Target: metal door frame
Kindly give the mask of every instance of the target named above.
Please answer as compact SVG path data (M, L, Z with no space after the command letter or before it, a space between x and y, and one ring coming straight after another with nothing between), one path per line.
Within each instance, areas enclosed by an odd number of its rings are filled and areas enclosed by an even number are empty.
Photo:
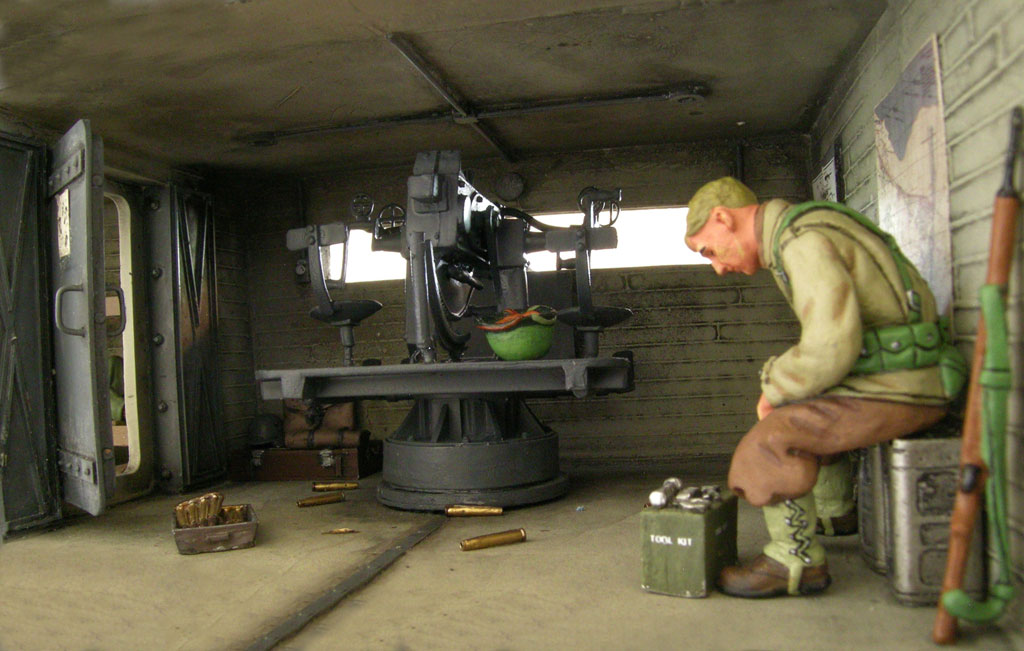
M34 223L32 231L19 232L19 246L31 245L37 273L32 274L36 279L34 324L20 324L34 331L32 339L38 348L30 375L38 376L37 395L38 413L34 417L27 415L24 434L36 453L28 470L35 473L33 485L27 489L34 492L38 506L36 513L9 520L5 510L4 486L10 482L10 472L15 466L10 441L14 426L6 414L0 413L0 544L7 532L45 525L61 517L60 489L56 467L52 460L56 457L55 413L53 380L48 370L52 368L52 345L49 323L51 308L49 297L49 253L50 243L44 186L48 167L48 153L45 143L6 133L0 133L0 144L24 151L29 156L23 208L28 204L29 208L18 213L21 226ZM0 343L0 359L6 364L15 364L17 333L16 301L12 295L9 305L10 326L2 332L10 335L5 342ZM17 371L16 367L4 370L0 378L4 404L13 407L14 375ZM28 233L35 241L27 244L20 239ZM17 298L25 300L25 292L18 292ZM26 213L33 218L33 223L25 220ZM7 279L13 288L18 280ZM17 487L18 491L24 493L26 487ZM9 276L5 268L2 277ZM18 379L22 387L25 379Z

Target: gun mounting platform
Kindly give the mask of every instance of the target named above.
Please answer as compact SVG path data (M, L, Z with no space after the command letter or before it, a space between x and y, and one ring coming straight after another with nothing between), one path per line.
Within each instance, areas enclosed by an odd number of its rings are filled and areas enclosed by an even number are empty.
M401 509L435 511L454 503L491 505L507 507L529 504L561 497L569 487L567 477L559 471L557 436L534 416L521 398L569 395L578 397L628 391L633 389L633 365L630 353L622 356L522 361L480 361L258 371L257 376L264 399L415 399L415 405L397 431L384 442L383 480L378 489L378 499L384 504Z

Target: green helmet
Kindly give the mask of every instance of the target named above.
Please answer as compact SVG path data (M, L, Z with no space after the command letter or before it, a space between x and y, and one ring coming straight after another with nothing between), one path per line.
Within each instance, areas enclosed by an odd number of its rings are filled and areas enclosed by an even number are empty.
M722 177L704 185L695 193L688 204L687 224L686 237L692 236L701 230L708 220L712 209L717 206L723 206L729 208L737 208L758 203L756 196L749 188L739 181L731 177Z

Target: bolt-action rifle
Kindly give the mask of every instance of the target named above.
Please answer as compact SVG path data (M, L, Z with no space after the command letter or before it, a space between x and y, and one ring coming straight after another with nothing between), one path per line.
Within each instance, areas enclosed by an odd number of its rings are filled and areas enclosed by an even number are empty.
M1006 528L1005 428L1006 400L1009 383L1009 369L1006 357L1006 328L1003 302L1014 255L1017 218L1021 203L1014 186L1015 163L1018 156L1023 113L1019 106L1012 112L1010 145L1006 160L1004 181L995 198L986 284L979 293L984 308L978 323L963 429L959 482L951 522L950 541L942 592L932 636L935 643L948 644L956 640L958 617L977 622L993 621L1000 616L1005 606L1013 597L1012 580L1009 576L1008 542ZM990 587L987 602L976 603L961 591L972 531L981 508L983 495L987 495L990 540L995 547L1001 565L999 575Z

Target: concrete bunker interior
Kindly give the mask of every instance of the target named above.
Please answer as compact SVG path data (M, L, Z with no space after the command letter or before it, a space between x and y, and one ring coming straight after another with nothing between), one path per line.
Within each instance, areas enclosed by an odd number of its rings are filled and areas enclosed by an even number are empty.
M837 144L845 202L876 219L878 198L872 112L916 52L935 34L939 51L949 170L952 312L959 347L969 353L976 327L993 191L997 188L1009 108L1022 102L1022 10L1011 0L860 2L634 2L538 3L484 8L472 3L367 7L265 2L175 2L133 5L46 3L13 7L0 42L2 132L38 157L81 117L103 141L103 284L121 288L102 297L107 331L125 330L105 340L101 387L124 401L124 418L111 426L116 472L108 498L111 535L151 499L201 492L228 480L238 459L247 459L250 422L258 413L281 413L280 401L262 399L255 376L260 371L342 366L344 352L338 329L308 316L316 301L296 267L305 254L285 247L287 230L353 220L352 199L369 194L377 211L391 203L407 206L409 178L419 152L457 149L475 188L491 200L535 214L577 211L582 188L623 188L622 209L682 206L701 183L724 174L739 176L761 196L803 201ZM734 445L752 423L759 365L797 339L800 326L768 276L715 278L705 266L593 270L593 294L599 304L633 310L632 319L600 333L600 352L633 351L634 390L580 399L548 396L526 400L537 420L558 432L560 469L570 477L568 507L605 479L622 478L641 501L668 474L722 480ZM355 358L399 365L408 355L403 281L348 283L334 299L380 301L382 308L355 328ZM60 470L38 470L39 497L30 505L14 505L16 474L4 473L8 553L50 535L94 527L59 502ZM1019 246L1010 297L1012 358L1010 516L1015 580L1022 575L1020 258ZM359 400L356 420L378 440L400 428L411 401ZM967 643L1020 645L1020 600L997 635ZM530 286L567 288L572 301L572 271L531 273ZM53 288L40 286L42 322L52 323ZM417 57L451 95L446 100L416 65ZM409 633L402 642L416 648L424 641ZM79 297L65 293L69 314ZM37 533L63 522L61 532Z

